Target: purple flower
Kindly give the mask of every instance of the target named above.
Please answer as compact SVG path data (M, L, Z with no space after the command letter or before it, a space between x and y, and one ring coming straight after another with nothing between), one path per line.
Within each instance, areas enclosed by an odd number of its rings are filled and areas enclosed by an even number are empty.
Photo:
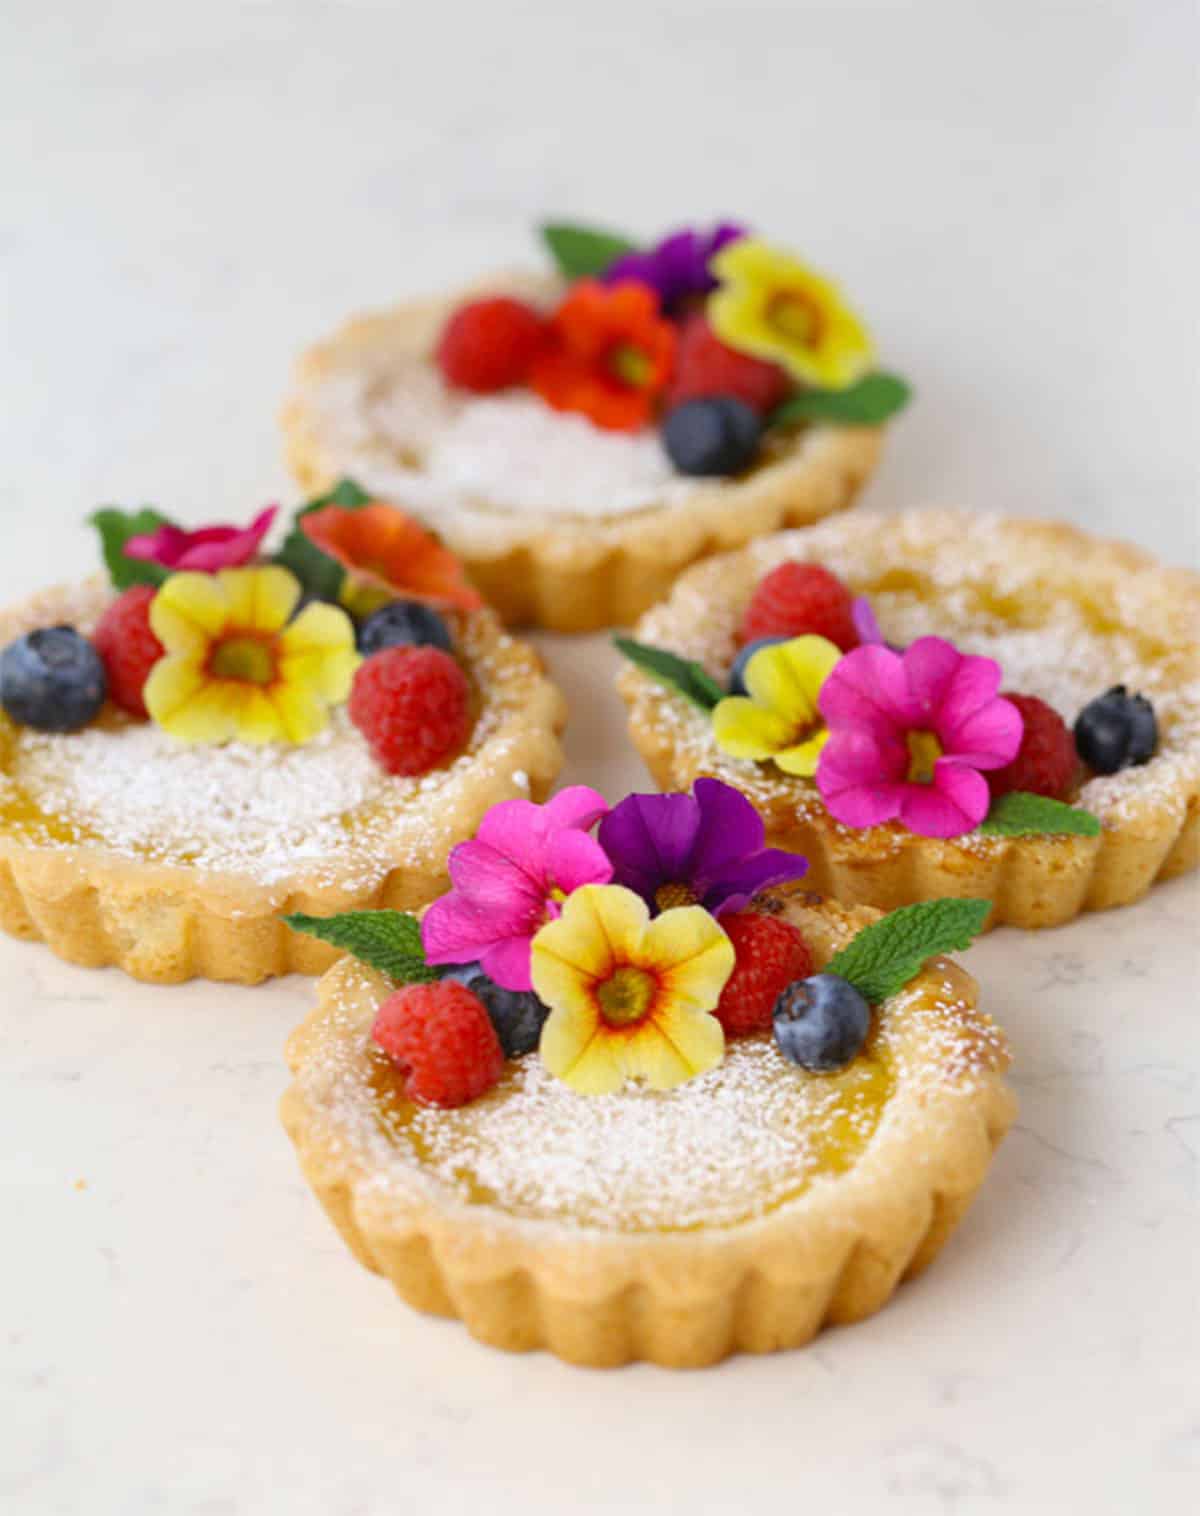
M864 596L858 596L852 601L851 612L853 623L861 645L883 644L884 640L876 616L868 598Z
M628 886L656 910L697 902L715 915L741 910L762 889L803 876L808 864L802 856L782 850L764 848L764 824L751 803L735 788L708 777L696 780L691 794L630 795L602 819L597 839L613 865L613 883Z
M669 235L649 250L632 252L618 257L602 275L603 282L611 284L629 280L641 281L657 291L664 311L676 311L689 296L706 294L716 287L717 281L709 272L709 260L724 246L746 235L746 228L731 222L722 222L707 233L688 228Z

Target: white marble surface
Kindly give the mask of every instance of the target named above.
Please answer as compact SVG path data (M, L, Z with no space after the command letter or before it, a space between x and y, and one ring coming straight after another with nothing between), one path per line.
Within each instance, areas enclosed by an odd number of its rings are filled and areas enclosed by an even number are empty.
M934 499L1066 517L1194 561L1197 265L1193 159L1195 12L1187 3L829 5L703 3L402 6L379 1L102 5L8 0L0 24L2 350L0 354L0 598L92 565L80 517L98 501L153 499L187 519L243 515L286 488L272 419L292 351L350 309L528 255L527 224L546 211L589 215L644 232L691 215L735 210L839 270L922 393L867 500L877 510ZM685 1377L642 1368L604 1376L480 1349L457 1326L416 1318L350 1260L303 1187L275 1116L284 1036L309 1004L309 984L160 990L62 965L39 947L0 942L0 1167L5 1205L0 1258L0 1508L22 1513L351 1516L404 1512L722 1512L806 1508L842 1513L1194 1511L1200 1498L1197 1291L1200 1183L1197 885L1169 885L1140 906L1039 937L998 932L968 955L1014 1045L1023 1111L974 1212L935 1268L877 1318L798 1353ZM623 741L602 642L543 643L575 709L569 775L620 793L641 780Z

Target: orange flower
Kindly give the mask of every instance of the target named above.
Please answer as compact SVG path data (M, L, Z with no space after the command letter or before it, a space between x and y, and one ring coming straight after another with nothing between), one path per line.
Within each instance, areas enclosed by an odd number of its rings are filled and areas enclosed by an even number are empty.
M608 287L590 279L577 281L550 321L548 347L534 362L530 382L544 401L555 409L582 413L598 426L614 430L637 430L649 420L657 398L671 376L676 338L673 325L660 317L658 295L648 286L632 280Z
M303 534L322 553L339 564L347 571L338 597L354 614L364 615L388 601L402 596L472 611L484 603L468 581L460 561L431 534L400 510L379 501L355 509L329 505L302 516L298 523Z

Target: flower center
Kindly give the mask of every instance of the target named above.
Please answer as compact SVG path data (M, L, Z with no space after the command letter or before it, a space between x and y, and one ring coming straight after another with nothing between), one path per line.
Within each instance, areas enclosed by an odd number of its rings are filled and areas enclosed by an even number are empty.
M698 898L689 885L682 882L676 881L662 884L656 891L654 898L656 907L661 911L679 907L694 905L698 903Z
M254 636L225 638L212 651L209 662L209 672L216 678L232 680L263 686L273 682L276 675L276 665L272 648L262 639Z
M632 388L641 389L648 383L651 371L651 362L646 353L634 345L626 343L618 343L608 353L608 366L613 375L622 383Z
M597 987L596 994L603 1020L614 1026L627 1026L641 1019L650 1007L655 994L656 982L651 973L632 965L625 965L616 969L611 976Z
M771 295L767 303L765 317L767 324L787 340L805 346L815 346L822 332L823 316L818 306L804 293L794 290L781 290Z
M906 738L909 756L907 776L908 781L914 783L929 783L932 779L934 767L937 761L943 754L942 745L934 733L924 730L914 730L907 733Z

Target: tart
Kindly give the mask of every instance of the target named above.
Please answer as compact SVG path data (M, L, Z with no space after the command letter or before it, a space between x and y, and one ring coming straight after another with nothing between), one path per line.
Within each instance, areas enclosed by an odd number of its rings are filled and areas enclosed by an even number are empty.
M279 564L173 571L167 564L127 559L110 533L118 584L100 578L44 591L0 615L0 692L9 714L0 713L0 926L17 937L44 941L59 957L86 966L117 965L136 978L166 984L198 976L250 984L286 972L319 973L337 956L329 945L294 933L279 919L282 908L320 914L373 905L418 907L446 889L445 855L499 799L545 793L560 767L564 704L533 650L512 639L473 593L466 604L403 601L441 629L452 654L421 649L463 692L462 726L451 747L434 758L373 748L367 729L382 697L363 716L345 696L380 658L405 662L411 647L360 656L347 612L322 601L300 610L282 629L306 627L307 647L292 648L293 688L279 698L278 710L319 729L262 727L264 705L244 707L242 728L200 731L215 684L184 712L156 706L160 720L147 717L157 670L176 658L155 641L143 667L138 665L158 605L185 589L209 607L227 584L296 602L301 587ZM46 703L46 686L24 676L46 646L47 628L61 652L102 663L100 689L82 692L92 706L72 713L70 689ZM215 643L199 673L254 674L236 662L268 657L267 616L260 616L259 640ZM229 677L219 689L261 701L263 687ZM328 657L317 647L331 626L342 642ZM127 582L143 570L156 576L148 583Z
M1200 587L1196 575L1162 566L1132 546L1097 540L1067 525L929 510L831 523L766 539L698 566L636 628L635 658L639 646L671 652L713 691L691 701L647 667L624 667L618 686L629 708L630 735L659 786L674 788L710 774L737 786L764 818L768 840L808 857L813 886L846 902L885 909L949 894L993 901L992 921L1028 927L1056 926L1084 911L1129 904L1156 883L1194 868L1200 856ZM826 683L813 695L813 720L825 715L829 745L807 766L735 755L721 738L720 703L748 628L756 636L771 625L757 611L768 578L786 564L817 565L869 600L868 638L882 645L866 655L895 675L895 660L949 638L965 663L999 665L1004 694L1029 707L1067 743L1072 722L1078 754L1069 748L1065 783L1041 785L1056 801L1004 796L1005 807L980 814L981 824L924 836L896 818L879 824L848 822L834 814L836 762L824 772L846 714L848 681L840 677L854 663L866 666L853 633L831 656ZM1148 740L1139 750L1098 756L1093 741L1113 700L1145 724ZM1000 806L996 773L986 773L993 806ZM803 628L795 620L780 630L790 636Z
M603 1367L643 1359L678 1368L708 1365L734 1353L799 1347L824 1326L866 1318L934 1258L973 1199L1016 1106L1002 1076L1009 1059L1003 1036L977 1006L974 980L948 958L919 952L885 991L877 983L869 1027L816 1070L782 1055L779 1008L819 984L855 998L848 949L868 927L877 937L857 968L921 927L911 921L891 939L875 912L833 904L791 882L775 885L714 918L698 906L648 908L623 885L587 883L559 898L562 914L537 930L531 946L533 992L499 988L480 967L429 969L413 921L396 918L394 958L377 957L384 933L376 916L366 937L347 916L342 939L392 974L347 956L319 981L317 1007L287 1044L294 1079L280 1110L306 1178L353 1254L420 1311L460 1318L480 1341L512 1352L543 1348L573 1363ZM614 1008L613 990L627 986L637 939L655 966L657 996L676 1005L642 1010L672 1018L670 1039L653 1048L653 1028ZM563 976L587 969L586 935L604 917L609 933L585 1004L563 990ZM538 1035L514 1038L513 997L523 995L549 1014ZM446 957L448 918L433 926L438 902L419 929L431 957ZM769 1029L756 1031L730 1020L730 996ZM796 941L801 956L780 972L775 937ZM512 985L520 967L494 959L490 969ZM586 1052L564 1055L581 1018ZM396 977L452 976L395 989ZM764 1016L753 1002L773 973ZM778 861L759 854L752 868L770 873ZM606 1038L618 1052L592 1056ZM754 974L737 976L761 950ZM512 815L496 835L514 837Z
M663 595L676 573L694 560L781 527L803 525L849 505L878 462L884 420L904 401L905 387L892 377L869 372L870 342L829 281L733 228L677 235L650 252L613 256L626 243L571 227L545 229L560 268L556 277L498 276L469 292L406 303L353 320L302 355L282 416L289 466L306 490L325 490L347 475L378 496L397 501L440 533L506 622L576 632L629 623ZM511 330L496 311L511 310Z

